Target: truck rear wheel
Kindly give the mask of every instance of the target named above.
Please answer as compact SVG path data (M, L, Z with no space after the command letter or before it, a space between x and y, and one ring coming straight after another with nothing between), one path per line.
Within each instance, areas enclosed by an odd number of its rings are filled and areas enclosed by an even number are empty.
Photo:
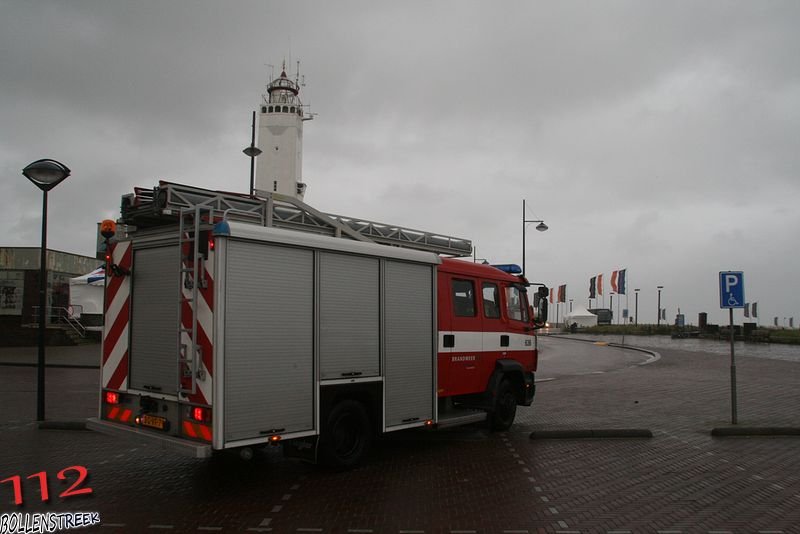
M504 431L509 429L512 425L514 421L516 412L517 402L512 383L507 379L503 379L499 384L495 398L494 409L489 418L491 430L498 431Z
M371 434L369 418L362 404L354 400L344 400L335 405L328 416L325 428L320 440L320 457L324 464L337 469L348 469L357 466L369 449Z

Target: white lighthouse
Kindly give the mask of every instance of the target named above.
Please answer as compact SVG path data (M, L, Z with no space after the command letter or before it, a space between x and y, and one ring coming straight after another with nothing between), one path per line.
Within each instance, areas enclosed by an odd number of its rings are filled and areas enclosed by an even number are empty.
M267 94L263 95L259 110L258 148L263 152L257 159L257 167L255 179L255 189L267 192L274 192L303 200L306 186L302 181L302 136L303 122L312 118L310 114L305 116L302 103L299 97L299 73L294 81L287 76L284 62L280 76L267 84Z

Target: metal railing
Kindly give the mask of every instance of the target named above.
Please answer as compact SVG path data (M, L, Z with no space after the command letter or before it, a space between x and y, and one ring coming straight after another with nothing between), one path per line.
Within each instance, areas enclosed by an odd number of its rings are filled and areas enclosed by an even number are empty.
M82 338L86 338L86 328L74 315L75 313L74 306L68 308L56 306L47 306L45 315L46 317L46 325L53 327L58 327L72 330ZM32 306L34 321L27 326L38 327L39 306Z

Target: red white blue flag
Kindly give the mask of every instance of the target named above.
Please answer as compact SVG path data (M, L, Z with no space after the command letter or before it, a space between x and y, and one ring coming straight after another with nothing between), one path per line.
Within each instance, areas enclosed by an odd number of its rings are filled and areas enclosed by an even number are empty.
M626 268L621 270L615 271L612 272L611 283L611 287L612 291L618 294L625 294L626 288Z

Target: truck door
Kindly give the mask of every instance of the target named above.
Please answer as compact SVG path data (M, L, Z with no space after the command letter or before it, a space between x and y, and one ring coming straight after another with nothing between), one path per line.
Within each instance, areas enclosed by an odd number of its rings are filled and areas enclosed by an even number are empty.
M505 307L505 312L507 320L507 330L509 334L509 341L507 349L508 357L520 361L526 369L532 369L534 362L533 332L531 326L529 315L529 309L526 292L523 288L515 284L511 284L504 287Z
M449 278L450 295L452 302L452 325L453 345L446 367L446 372L449 377L448 395L455 395L468 394L483 391L486 387L479 370L483 355L483 345L482 324L479 294L480 288L479 281L473 278L457 275Z
M496 360L505 356L505 351L507 351L510 344L510 336L503 317L501 293L502 287L498 282L490 281L482 281L481 286L482 308L483 308L482 323L483 354L479 364L479 370L484 388L494 370Z
M437 292L438 338L437 369L437 396L444 396L449 395L450 382L451 382L448 370L450 355L452 353L454 342L454 336L452 332L452 306L450 292L450 275L439 271L437 276Z

